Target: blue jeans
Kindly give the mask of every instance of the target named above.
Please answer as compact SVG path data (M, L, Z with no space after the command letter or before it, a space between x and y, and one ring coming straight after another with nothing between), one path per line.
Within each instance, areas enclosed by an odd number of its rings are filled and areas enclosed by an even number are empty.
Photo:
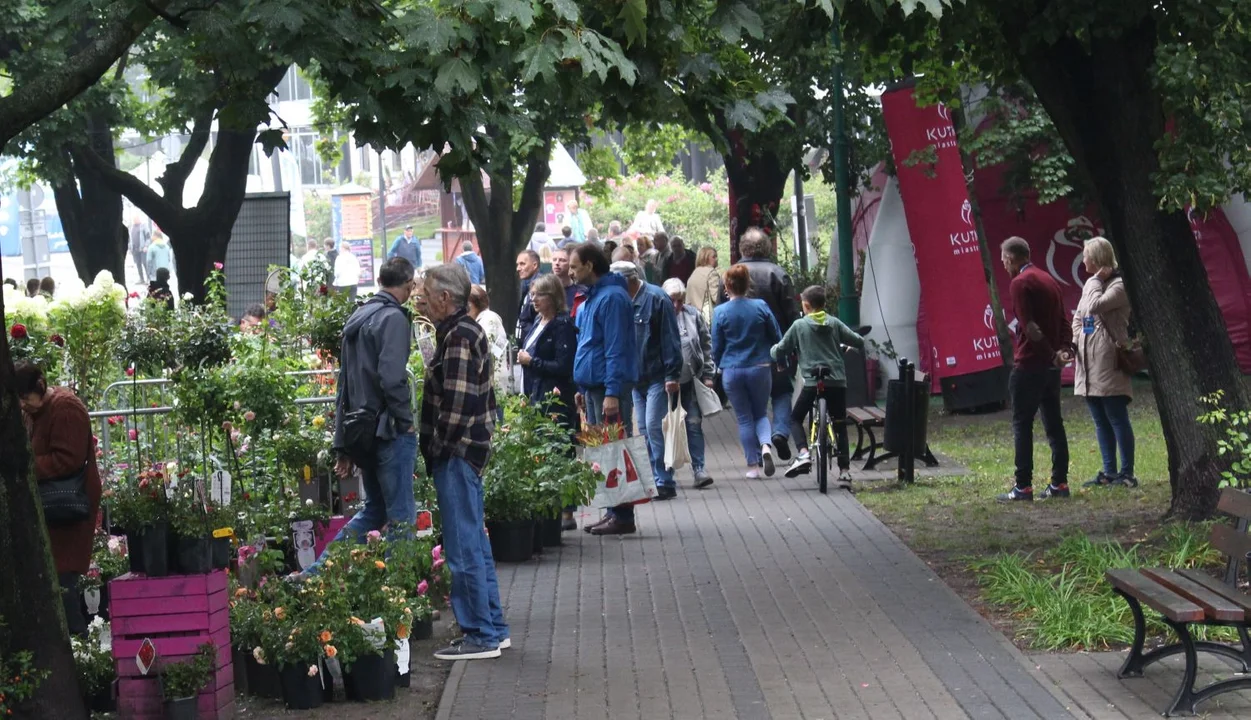
M673 473L664 466L665 443L662 423L669 409L670 396L665 389L664 380L650 384L642 389L634 389L633 394L637 425L640 434L647 438L649 459L657 487L675 485Z
M1117 447L1120 451L1120 473L1131 478L1134 472L1135 439L1128 412L1129 396L1090 397L1085 399L1094 421L1097 440L1102 457L1104 474L1110 477L1117 475Z
M760 446L771 443L771 427L768 414L768 406L771 394L772 372L768 366L729 368L723 370L723 384L736 416L742 443L748 466L759 466L762 462ZM789 412L789 396L786 404Z
M387 527L387 538L410 537L416 520L416 506L413 488L413 478L417 449L417 437L415 433L405 433L392 440L377 440L375 450L373 467L361 467L365 499L363 508L341 529L332 542L336 542L354 536L358 544L365 541L367 533ZM318 572L329 549L329 545L319 558L303 572L311 574Z
M702 426L702 412L698 402L694 385L700 379L695 379L680 386L680 396L683 409L687 414L686 419L686 431L689 451L691 458L692 472L699 472L705 468L705 441Z
M584 394L587 422L593 425L597 425L604 422L602 407L604 396L604 389L587 389ZM623 385L623 391L618 399L619 403L620 420L623 424L626 436L633 436L632 424L633 418L633 396L628 385ZM610 509L608 513L614 515L622 522L628 524L634 524L634 505L621 505Z
M771 436L789 437L792 420L793 381L788 373L771 372L772 386L771 395L773 418L771 425Z
M509 636L509 629L503 617L494 560L484 525L483 488L481 477L462 458L455 457L434 465L433 476L442 523L444 555L452 575L450 605L467 642L492 649Z

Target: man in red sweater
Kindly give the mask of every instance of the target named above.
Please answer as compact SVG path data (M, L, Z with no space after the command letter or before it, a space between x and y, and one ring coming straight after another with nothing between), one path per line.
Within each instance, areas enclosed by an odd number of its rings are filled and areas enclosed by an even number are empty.
M1070 495L1067 483L1069 454L1060 401L1061 378L1060 367L1072 360L1072 336L1059 285L1052 275L1030 263L1030 247L1024 239L1012 236L1001 245L1001 262L1011 277L1010 292L1017 321L1014 348L1014 364L1009 384L1015 451L1015 485L1011 491L999 496L1000 501L1033 501L1033 425L1035 416L1041 409L1042 421L1051 449L1052 467L1050 484L1040 495L1044 498L1066 498Z

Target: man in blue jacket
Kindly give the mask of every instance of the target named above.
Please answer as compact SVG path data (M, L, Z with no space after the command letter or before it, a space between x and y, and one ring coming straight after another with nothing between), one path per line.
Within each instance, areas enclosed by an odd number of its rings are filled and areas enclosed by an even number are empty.
M633 394L641 434L647 437L650 460L658 491L657 500L673 499L677 493L673 472L664 465L665 441L662 423L668 411L671 398L676 396L680 388L679 382L683 364L679 330L673 305L661 288L643 280L636 264L627 259L623 251L620 261L612 263L611 270L625 277L634 310L634 326L636 347L639 355L639 375Z
M482 285L485 281L485 272L483 263L481 259L474 251L474 247L472 241L465 241L463 245L461 254L457 256L455 261L465 269L470 279L471 284L478 285Z
M396 238L388 252L387 258L401 257L407 260L416 269L422 268L422 255L420 241L415 238L412 225L406 225L404 233Z
M585 411L589 424L600 424L606 421L622 422L627 435L631 434L631 389L638 376L638 357L635 334L631 329L634 316L633 305L625 289L625 279L611 272L608 258L598 246L588 243L573 247L570 256L570 273L574 281L587 287L587 300L580 307L576 317L578 340L574 364L574 381L579 390L576 402ZM609 510L602 520L584 529L598 535L630 534L636 532L633 505L621 505Z

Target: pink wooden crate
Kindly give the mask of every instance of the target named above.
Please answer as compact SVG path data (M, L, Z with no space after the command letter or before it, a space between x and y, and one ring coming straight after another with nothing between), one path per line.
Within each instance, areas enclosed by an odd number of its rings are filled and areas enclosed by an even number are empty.
M211 642L217 647L219 656L224 652L229 656L230 642L229 628L225 627L211 634L198 633L167 636L162 637L153 635L147 636L155 645L158 655L163 658L171 656L193 655L201 644ZM124 637L113 635L113 650L115 658L135 658L145 638L141 636L128 636Z
M210 573L199 575L178 575L159 578L149 578L145 576L128 573L113 580L110 584L110 596L113 601L120 600L207 595L227 589L228 583L227 572L223 570L216 570Z
M216 690L203 692L196 698L200 717L204 720L226 720L234 717L234 690L232 685ZM160 696L156 681L149 681L155 691L149 694L118 697L118 715L125 720L139 717L150 716L162 717L164 700ZM229 713L223 713L227 708Z
M203 632L212 633L227 627L229 623L229 615L228 608L219 608L210 613L209 611L160 615L128 616L116 616L113 620L113 633L124 636L147 636L153 634L168 634L186 632Z
M335 516L331 517L327 525L323 527L319 525L315 526L315 552L318 557L336 536L343 526L351 519L344 516Z

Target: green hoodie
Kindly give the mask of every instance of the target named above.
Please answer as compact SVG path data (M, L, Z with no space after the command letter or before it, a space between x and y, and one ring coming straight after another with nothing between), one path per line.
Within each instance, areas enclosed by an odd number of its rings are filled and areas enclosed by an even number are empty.
M846 387L845 368L840 345L848 345L858 348L864 348L864 339L835 317L827 315L823 312L817 312L800 319L789 328L780 342L771 348L771 356L776 359L798 353L798 364L800 373L806 385L816 385L815 368L820 365L829 367L830 375L827 384L837 387Z

